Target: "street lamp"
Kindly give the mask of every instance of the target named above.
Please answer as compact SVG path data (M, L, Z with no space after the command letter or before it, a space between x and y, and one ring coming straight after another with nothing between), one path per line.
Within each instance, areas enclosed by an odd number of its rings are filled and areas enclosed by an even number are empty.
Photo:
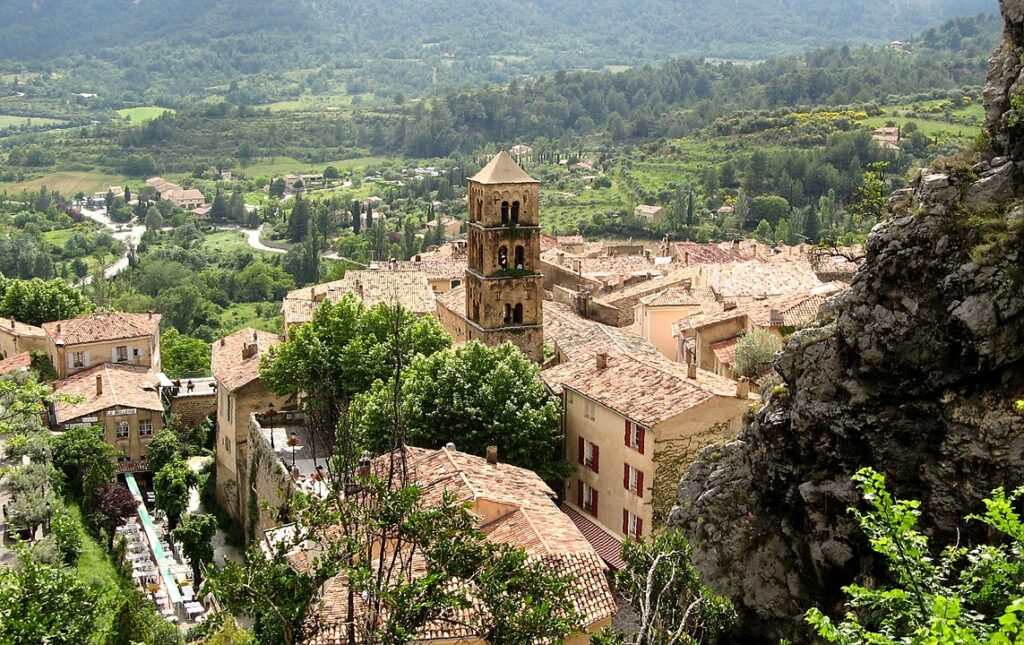
M292 468L294 472L297 448L301 445L301 441L294 430L292 430L288 439L288 444L292 449Z
M268 419L270 428L270 438L272 450L276 450L274 435L273 423L273 419L276 414L273 403L271 402L265 415Z

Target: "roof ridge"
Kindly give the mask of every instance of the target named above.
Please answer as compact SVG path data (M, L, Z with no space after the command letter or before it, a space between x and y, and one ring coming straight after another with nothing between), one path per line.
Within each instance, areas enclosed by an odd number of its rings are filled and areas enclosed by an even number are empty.
M112 400L116 405L120 399L114 386L114 379L110 377L110 364L105 362L103 372L105 378L108 382L112 399Z

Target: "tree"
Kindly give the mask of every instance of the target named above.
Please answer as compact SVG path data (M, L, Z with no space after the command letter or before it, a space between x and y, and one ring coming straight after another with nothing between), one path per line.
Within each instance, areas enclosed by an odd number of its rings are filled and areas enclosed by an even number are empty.
M211 209L209 215L210 219L214 221L224 221L228 220L231 214L228 200L220 189L218 189L211 205Z
M114 475L114 449L103 441L100 435L100 429L94 426L69 428L53 439L53 462L55 467L63 472L72 489L81 491L86 474L90 472L92 481L104 482L112 480Z
M164 465L154 476L153 485L155 496L155 506L167 514L169 528L173 531L178 524L179 519L187 509L189 500L189 491L194 479L194 475L185 462L179 460Z
M111 549L113 546L116 528L125 524L127 520L135 515L138 507L138 502L127 488L113 482L109 482L98 487L92 497L94 510L102 517L103 526L109 537Z
M358 235L361 229L361 206L359 201L353 200L350 210L352 219L353 234Z
M163 218L159 210L155 206L151 206L146 212L145 221L145 226L148 232L158 232L163 226Z
M791 208L789 203L785 198L775 195L764 195L755 197L751 201L749 217L753 220L767 220L770 225L775 226L782 218L786 217L790 214Z
M636 612L636 630L629 634L608 629L593 641L599 645L695 645L707 641L714 641L732 626L736 618L736 612L730 600L715 594L700 582L700 576L690 560L692 548L678 530L666 530L651 538L641 541L627 540L622 543L621 551L625 566L615 574L616 588Z
M797 241L796 235L793 233L789 218L783 218L780 221L775 231L775 240L781 243L789 245L795 245Z
M843 620L838 624L815 607L807 611L806 619L820 638L827 642L853 645L911 643L972 643L1007 644L1024 642L1024 560L1024 525L1018 511L1024 487L1007 494L1001 487L984 500L985 514L968 516L967 520L987 525L993 544L979 544L969 549L956 543L939 550L931 546L927 537L914 528L921 514L919 501L894 499L887 490L885 476L867 467L852 476L869 508L865 512L851 509L872 548L888 569L889 586L869 587L854 585L843 587L848 599Z
M54 513L50 520L50 529L62 558L63 563L69 566L74 566L77 561L82 549L82 527L78 520L63 508L59 511Z
M287 184L284 178L278 177L270 184L269 193L270 197L282 198L286 191Z
M756 239L764 243L768 244L772 243L775 235L769 222L765 219L761 219L753 234Z
M563 438L558 401L549 395L539 378L539 368L510 343L493 348L473 340L465 345L414 359L403 376L401 418L405 425L409 444L428 448L438 448L453 441L461 451L482 456L489 445L501 446L503 459L514 465L533 470L548 482L559 482L565 477L567 467L560 454ZM370 450L378 453L388 449L391 440L389 430L394 423L394 409L388 384L380 379L368 393L357 398L351 414L352 422Z
M106 637L103 645L135 645L142 642L148 645L180 645L181 637L176 627L157 614L154 606L142 592L132 586L123 585L123 600L115 613L111 630Z
M323 172L323 176L325 180L334 180L339 178L340 174L337 168L333 166L327 166Z
M309 233L310 227L310 211L308 202L302 199L300 195L296 195L289 219L287 230L289 240L293 242L299 242L305 239Z
M821 227L819 216L815 210L811 209L808 213L804 223L803 234L806 239L806 241L813 244L819 242Z
M167 375L172 378L186 377L205 374L209 371L211 358L211 345L201 339L183 335L173 328L162 333L160 342L162 366Z
M216 517L208 514L186 514L178 527L173 530L173 537L181 544L185 556L189 559L193 572L193 579L197 588L201 580L201 570L203 565L207 565L213 562L214 552L212 542L218 526Z
M147 460L151 472L160 472L165 466L182 461L182 450L178 436L171 428L165 427L155 434L148 445L147 452Z
M0 276L0 316L37 326L47 322L69 319L83 315L91 311L92 307L87 298L78 290L61 280L46 281L39 279L24 280L14 279L5 279Z
M0 630L4 643L23 645L42 643L57 645L77 645L90 642L96 631L97 623L104 607L98 591L84 584L73 571L60 565L43 564L23 552L21 567L0 567Z
M734 368L738 375L746 377L757 377L764 373L771 365L775 355L782 348L782 341L768 330L756 328L749 331L740 338L735 347Z

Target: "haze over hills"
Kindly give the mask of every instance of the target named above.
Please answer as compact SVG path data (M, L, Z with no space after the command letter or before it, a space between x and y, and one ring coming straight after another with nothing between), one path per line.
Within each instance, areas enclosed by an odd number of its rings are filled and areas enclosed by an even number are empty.
M253 75L331 67L362 70L354 74L353 93L373 91L376 80L385 78L416 93L437 84L495 81L556 70L642 64L678 57L761 59L834 43L882 42L910 36L950 18L997 10L996 0L859 0L838 3L815 0L641 0L627 4L614 0L498 0L486 4L464 0L389 0L383 3L352 0L273 2L269 0L43 0L0 3L0 65L41 63L54 68L79 67L84 61L103 62L104 85L138 88L140 84L178 93Z

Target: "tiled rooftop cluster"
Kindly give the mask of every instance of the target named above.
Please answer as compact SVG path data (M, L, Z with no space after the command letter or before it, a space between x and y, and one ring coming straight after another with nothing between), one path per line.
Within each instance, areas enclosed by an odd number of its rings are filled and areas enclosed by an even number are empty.
M163 412L164 408L158 392L159 376L147 368L106 363L73 375L57 384L54 390L56 394L82 398L77 402L59 402L55 404L56 420L59 424L117 406Z
M435 309L435 297L424 272L401 270L382 269L376 270L350 271L340 280L294 290L288 293L284 299L283 310L286 327L311 321L318 305L325 301L337 302L348 293L352 293L368 306L373 306L379 303L399 304L417 315L433 313Z
M116 312L99 312L78 318L44 323L42 328L55 344L67 346L105 341L153 336L159 333L160 315Z

